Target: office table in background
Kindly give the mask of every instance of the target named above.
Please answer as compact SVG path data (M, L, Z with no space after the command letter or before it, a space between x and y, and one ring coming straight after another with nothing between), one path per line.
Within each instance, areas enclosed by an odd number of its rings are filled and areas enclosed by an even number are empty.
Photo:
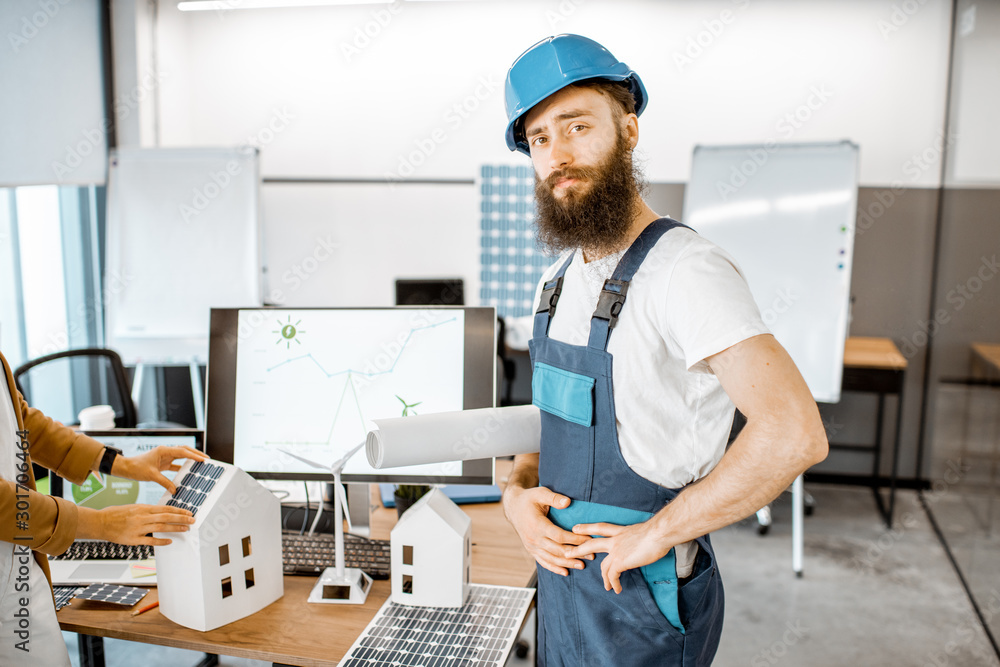
M180 626L163 617L158 608L135 617L131 617L132 607L123 610L109 609L104 605L76 600L56 614L62 629L86 635L114 638L292 665L334 665L340 660L388 597L391 589L389 580L375 581L364 605L309 604L306 600L316 581L317 577L285 576L283 597L260 612L212 631L203 633ZM470 578L474 583L514 586L534 586L535 562L523 548L518 537L503 515L501 503L462 506L472 519L472 556ZM377 506L372 518L372 537L386 539L396 520L396 511L381 507L374 484L370 502ZM511 464L497 461L497 479L502 487ZM150 604L158 599L156 589L152 589L141 604Z
M846 340L842 385L843 391L874 393L878 395L875 441L873 445L863 445L830 443L831 448L872 452L873 464L870 482L877 506L888 528L892 527L897 481L903 405L903 393L907 361L890 338L851 337ZM885 502L880 491L880 479L885 401L886 395L896 395L897 401L888 502Z
M971 346L973 353L973 374L976 375L976 366L979 366L984 372L988 380L994 380L1000 378L1000 344L990 343L972 343Z
M993 412L992 426L989 433L981 438L970 432L970 423L977 423L973 418L973 397L971 392L963 402L962 429L959 453L962 470L975 468L980 483L987 483L989 488L996 488L1000 469L997 464L1000 453L1000 410L996 410L996 391L1000 386L1000 344L995 343L971 342L970 376L963 382L970 393L975 387L987 392L989 402L978 413L983 416L981 424L985 429L989 413ZM986 516L976 516L986 531L993 521L994 503L990 501ZM981 477L988 474L988 480Z

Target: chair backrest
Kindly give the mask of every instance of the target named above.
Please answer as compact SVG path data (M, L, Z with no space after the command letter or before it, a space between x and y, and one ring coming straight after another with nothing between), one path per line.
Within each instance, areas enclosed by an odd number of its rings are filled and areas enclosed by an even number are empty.
M47 415L67 425L77 424L79 411L92 405L107 404L114 409L116 426L120 428L134 428L137 424L137 415L123 363L119 355L112 350L100 348L88 348L60 352L37 358L18 367L13 373L16 385L28 404L41 410Z

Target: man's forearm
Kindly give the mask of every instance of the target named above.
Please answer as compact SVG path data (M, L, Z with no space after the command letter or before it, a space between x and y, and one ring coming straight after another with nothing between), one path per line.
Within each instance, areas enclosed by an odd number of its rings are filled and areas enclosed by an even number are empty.
M513 497L518 495L523 490L538 487L538 454L515 455L514 462L503 490L501 501L505 515L510 522L512 512L510 505Z
M712 472L683 491L651 520L655 532L669 546L681 544L736 522L752 514L782 493L798 475L825 458L827 449L825 433L809 419L798 429L781 422L748 424Z
M522 454L514 457L514 462L506 484L506 488L532 488L537 487L539 482L538 474L539 454Z

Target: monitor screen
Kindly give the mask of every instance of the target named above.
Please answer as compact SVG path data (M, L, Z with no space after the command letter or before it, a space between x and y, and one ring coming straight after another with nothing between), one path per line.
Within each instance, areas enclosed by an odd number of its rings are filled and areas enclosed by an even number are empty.
M328 465L364 440L375 419L495 406L495 309L475 307L390 308L292 308L212 309L211 320L206 421L206 451L212 458L234 464L259 479L329 480L331 475L301 462L286 452ZM350 459L343 471L344 482L492 484L493 459L376 470L368 465L363 448Z
M155 481L137 481L115 477L110 475L102 476L91 473L81 486L63 480L56 475L50 475L50 494L62 497L79 505L96 509L134 503L156 505L166 489ZM189 429L115 429L106 431L88 430L82 432L102 443L120 450L123 456L130 457L144 453L160 446L186 446L202 451L203 431ZM164 476L172 480L174 472L164 471Z

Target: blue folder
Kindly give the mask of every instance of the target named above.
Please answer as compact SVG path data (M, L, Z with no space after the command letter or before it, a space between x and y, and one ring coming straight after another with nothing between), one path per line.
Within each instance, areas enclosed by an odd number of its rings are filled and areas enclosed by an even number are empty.
M440 488L455 504L465 504L498 502L501 498L501 491L497 485L446 485ZM382 504L388 508L395 507L394 492L396 485L391 483L379 483Z

